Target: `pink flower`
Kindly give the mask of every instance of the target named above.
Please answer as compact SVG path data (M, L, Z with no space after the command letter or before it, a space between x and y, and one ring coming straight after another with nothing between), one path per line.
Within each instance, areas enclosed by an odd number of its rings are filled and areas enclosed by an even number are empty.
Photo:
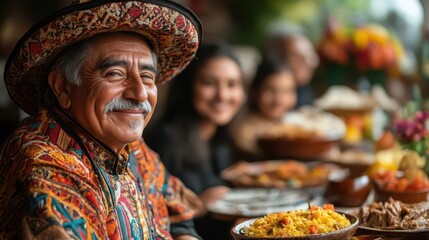
M401 119L396 121L394 125L397 137L403 148L416 151L418 153L423 156L425 156L428 154L429 146L429 133L426 127L427 125L426 123L429 119L429 112L421 111L417 111L412 118L406 119Z

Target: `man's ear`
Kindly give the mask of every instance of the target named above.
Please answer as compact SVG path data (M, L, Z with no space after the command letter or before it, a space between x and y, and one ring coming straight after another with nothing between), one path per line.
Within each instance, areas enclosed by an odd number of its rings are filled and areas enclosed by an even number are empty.
M56 97L59 104L61 108L67 109L71 106L70 91L70 84L65 78L61 72L57 69L55 69L50 72L48 76L48 82L50 86Z

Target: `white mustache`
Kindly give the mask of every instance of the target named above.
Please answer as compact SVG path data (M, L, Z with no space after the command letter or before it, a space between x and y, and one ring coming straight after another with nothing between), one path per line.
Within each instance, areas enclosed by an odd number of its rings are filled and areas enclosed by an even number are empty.
M135 102L130 100L122 99L113 99L107 103L104 109L104 112L107 113L113 111L128 110L132 109L133 110L141 110L146 114L148 114L152 112L152 108L149 102L148 101L140 102Z

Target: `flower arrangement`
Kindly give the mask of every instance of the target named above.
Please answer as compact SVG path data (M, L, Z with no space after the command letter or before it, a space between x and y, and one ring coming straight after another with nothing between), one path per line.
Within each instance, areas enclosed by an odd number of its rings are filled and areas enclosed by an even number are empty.
M417 111L410 118L406 118L397 120L394 124L394 130L396 134L398 140L402 147L406 149L413 150L426 159L429 154L429 133L428 129L429 123L429 111ZM426 162L425 171L427 175L429 172L429 165L427 160Z
M404 148L414 150L421 155L426 155L428 150L429 136L427 126L429 123L429 112L425 111L417 111L411 118L405 119L400 119L395 122L395 130L398 140Z
M383 26L376 24L370 24L354 27L346 27L333 19L329 19L328 23L323 36L318 45L318 51L322 61L329 65L336 65L338 70L338 66L342 66L348 68L349 76L365 75L369 78L374 77L366 75L371 74L378 73L387 77L387 73L394 70L398 71L400 59L405 56L403 46L397 38ZM377 80L382 81L382 79Z
M356 66L360 71L364 71L380 69L388 69L391 67L395 67L399 60L404 54L402 47L398 40L389 33L386 29L379 25L372 24L356 28L353 33L352 39L353 43L353 48L356 58Z

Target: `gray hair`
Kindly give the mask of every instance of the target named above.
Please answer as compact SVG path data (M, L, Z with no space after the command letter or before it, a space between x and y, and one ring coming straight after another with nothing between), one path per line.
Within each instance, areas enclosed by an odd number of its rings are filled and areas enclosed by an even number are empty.
M52 69L59 69L62 73L66 80L74 85L79 86L80 84L80 79L79 74L84 60L88 57L89 53L90 44L90 40L85 40L78 43L66 49L56 60L53 65Z
M80 79L79 74L84 60L88 57L91 44L93 38L91 38L77 43L74 45L68 48L61 54L59 56L54 63L51 69L60 69L66 80L75 85L78 86L80 85ZM150 48L154 64L154 66L157 66L158 60L153 47L152 43L147 39L138 34L134 33L126 33L129 34L135 35L145 41Z
M88 39L83 41L79 42L74 45L69 47L62 52L59 53L57 58L54 61L51 67L51 71L55 69L59 69L67 81L77 86L81 85L80 84L80 79L79 74L84 60L88 57L89 53L90 42ZM51 88L47 85L44 89L43 97L40 101L40 105L44 105L49 108L54 106L57 101L56 97Z

